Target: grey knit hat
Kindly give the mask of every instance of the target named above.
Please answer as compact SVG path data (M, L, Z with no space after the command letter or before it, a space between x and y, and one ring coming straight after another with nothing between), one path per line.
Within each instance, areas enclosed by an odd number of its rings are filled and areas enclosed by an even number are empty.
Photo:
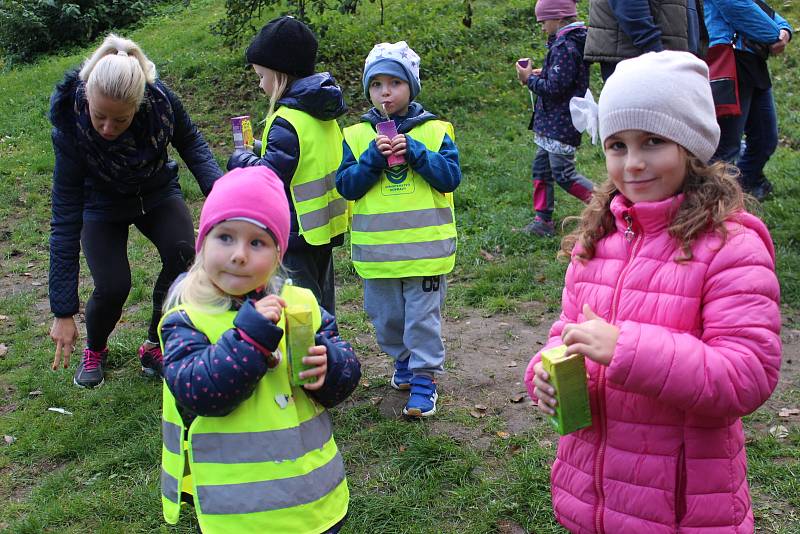
M688 52L664 51L647 53L618 63L615 72L607 79L599 98L599 123L600 137L603 142L610 136L625 130L641 130L653 133L675 142L704 162L708 162L716 150L721 132L717 123L706 63Z

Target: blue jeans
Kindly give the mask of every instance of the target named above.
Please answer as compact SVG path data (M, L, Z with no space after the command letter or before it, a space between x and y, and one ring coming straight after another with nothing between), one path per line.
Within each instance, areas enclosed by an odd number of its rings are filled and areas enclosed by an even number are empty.
M720 142L713 158L737 164L741 174L739 181L745 191L750 190L765 180L763 169L769 159L776 149L778 141L777 117L771 89L763 90L740 85L739 92L742 115L734 117L725 117L718 119L721 131ZM745 137L745 143L743 148L741 141L743 133Z

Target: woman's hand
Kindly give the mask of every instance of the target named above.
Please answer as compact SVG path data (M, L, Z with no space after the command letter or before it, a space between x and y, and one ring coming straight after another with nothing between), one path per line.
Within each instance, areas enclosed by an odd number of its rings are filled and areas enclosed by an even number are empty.
M256 311L262 315L262 316L276 324L279 322L282 314L282 309L286 307L286 303L284 299L276 295L270 294L258 300L254 304Z
M79 336L74 317L56 317L53 322L50 332L50 336L56 344L56 348L53 362L51 368L55 371L63 359L63 368L69 367L70 357L75 348Z
M533 380L534 388L534 393L538 399L538 409L549 416L555 415L555 407L557 402L554 396L555 392L554 388L549 382L549 374L543 368L542 362L540 361L534 365L534 376Z
M388 136L384 135L377 135L375 140L376 146L378 150L385 158L389 158L392 154L392 142Z
M327 348L323 345L311 346L308 352L309 356L305 356L302 360L305 365L311 365L316 367L303 371L298 375L302 379L310 377L319 377L316 381L312 383L302 385L306 390L319 390L323 385L325 380L325 376L327 372Z
M407 148L407 143L406 138L404 134L397 134L391 141L391 148L392 154L399 156L405 156Z
M607 322L592 311L588 304L584 304L582 312L587 320L582 323L573 323L565 326L561 335L562 340L567 346L566 354L574 354L579 353L596 362L606 366L610 364L616 347L616 343L619 336L619 329Z

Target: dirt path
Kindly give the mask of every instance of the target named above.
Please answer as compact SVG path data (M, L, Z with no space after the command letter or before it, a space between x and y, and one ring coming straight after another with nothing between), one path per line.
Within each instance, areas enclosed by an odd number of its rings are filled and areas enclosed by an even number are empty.
M539 322L534 326L521 320L517 315L496 315L486 318L473 311L458 318L447 318L443 326L443 334L447 350L446 374L439 380L440 393L439 410L444 411L455 408L463 408L468 411L501 417L505 422L505 431L513 435L545 422L528 398L522 379L525 369L530 359L546 340L548 331L556 315L537 312L531 305L524 315L537 317ZM782 408L798 408L788 405L786 391L800 389L800 331L785 326L782 333L784 355L779 386L764 408L776 414ZM360 354L366 383L375 378L390 378L392 370L389 358L380 352L370 334L358 335L360 342L368 345L371 349ZM385 417L400 417L406 396L386 386L370 387L371 397ZM487 446L493 437L482 432L481 425L470 428L445 421L433 420L432 425L444 427L438 430L478 447ZM787 426L800 424L800 415L778 419L779 423ZM757 425L748 432L768 431ZM486 406L485 411L475 409L476 405ZM785 312L784 323L790 323Z

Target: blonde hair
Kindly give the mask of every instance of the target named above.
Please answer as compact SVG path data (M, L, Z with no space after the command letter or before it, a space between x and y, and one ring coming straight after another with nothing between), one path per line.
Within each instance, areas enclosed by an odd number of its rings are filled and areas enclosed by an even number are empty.
M83 65L78 76L86 83L87 95L99 93L108 98L128 103L138 108L144 98L145 83L153 83L157 76L155 65L148 59L140 48L135 42L120 37L112 33L107 36L101 45Z
M745 210L745 197L736 179L740 171L731 165L723 162L706 164L680 147L687 155L686 177L681 188L684 199L674 216L667 230L670 236L679 244L682 253L674 259L679 263L692 260L692 245L701 234L708 232L717 232L724 242L728 235L724 224L734 213ZM595 189L591 201L579 217L571 217L567 220L578 220L578 227L562 239L559 257L574 257L584 263L595 256L597 242L615 231L615 221L609 205L619 192L611 179L607 179L604 183ZM576 244L581 247L573 254Z
M199 308L209 313L221 313L230 309L234 301L234 296L224 293L213 283L204 265L204 244L197 255L195 260L184 277L175 282L170 289L163 306L165 312L181 304L185 304ZM281 262L277 261L275 267L265 282L269 293L277 294L283 284L284 272Z
M273 115L277 101L282 97L288 85L297 78L288 74L271 69L268 69L273 76L272 91L269 97L269 106L265 121L269 119Z

